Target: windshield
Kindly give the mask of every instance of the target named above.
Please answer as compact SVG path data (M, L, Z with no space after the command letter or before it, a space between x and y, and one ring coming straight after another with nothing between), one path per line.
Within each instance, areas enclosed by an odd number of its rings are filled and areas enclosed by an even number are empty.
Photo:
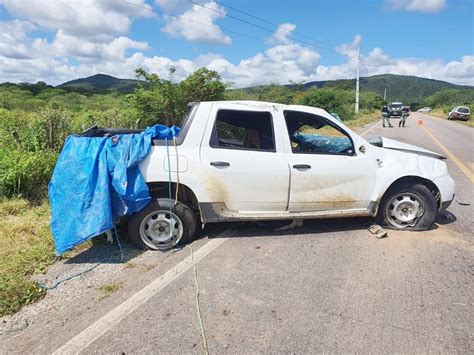
M391 107L395 108L399 108L402 107L402 104L394 103L390 105L392 106Z
M469 113L469 109L464 107L462 107L458 109L458 112L463 113Z

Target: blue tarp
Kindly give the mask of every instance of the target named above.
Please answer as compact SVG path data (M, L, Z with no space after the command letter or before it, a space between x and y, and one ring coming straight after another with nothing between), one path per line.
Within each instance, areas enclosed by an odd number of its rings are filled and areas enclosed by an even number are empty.
M147 128L139 134L121 134L110 137L91 137L69 136L66 141L57 161L49 187L49 195L51 207L51 228L57 254L61 254L75 246L93 237L103 233L113 228L115 219L138 211L145 207L151 200L146 183L138 167L138 163L146 158L151 148L153 139L171 139L179 134L180 129L174 126L170 128L162 125Z

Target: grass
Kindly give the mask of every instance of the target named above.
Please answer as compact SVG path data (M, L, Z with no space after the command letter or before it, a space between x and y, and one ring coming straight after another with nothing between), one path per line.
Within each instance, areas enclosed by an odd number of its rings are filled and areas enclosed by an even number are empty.
M38 205L33 205L24 199L12 199L8 200L0 200L0 217L2 221L0 225L0 316L14 313L23 306L36 300L44 295L44 291L31 279L31 275L43 272L57 259L54 253L53 243L49 225L50 218L49 205L46 203Z
M381 112L379 111L374 111L372 112L361 112L355 119L347 121L344 121L344 124L350 128L360 127L381 120Z
M122 288L122 284L121 283L113 282L115 283L110 283L102 285L100 288L103 294L102 297L98 300L101 300L108 297Z

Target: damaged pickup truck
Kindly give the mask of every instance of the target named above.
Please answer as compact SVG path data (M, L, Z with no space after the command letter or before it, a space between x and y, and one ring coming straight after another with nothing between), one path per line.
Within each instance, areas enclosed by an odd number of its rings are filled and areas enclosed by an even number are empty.
M455 184L449 173L443 156L425 149L384 138L366 140L356 134L324 110L311 107L247 101L192 103L176 141L155 140L150 154L140 164L140 169L148 184L153 201L142 210L132 216L128 222L129 233L136 244L152 249L164 250L191 241L199 224L231 221L282 220L364 216L374 216L378 223L390 228L410 230L426 230L432 227L438 212L446 209L453 200Z

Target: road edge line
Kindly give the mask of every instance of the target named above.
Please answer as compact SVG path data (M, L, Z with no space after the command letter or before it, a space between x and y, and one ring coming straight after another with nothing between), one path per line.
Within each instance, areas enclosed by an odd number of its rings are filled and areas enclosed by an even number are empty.
M439 141L429 129L421 125L420 127L427 133L430 137L443 151L464 174L471 182L472 183L474 183L474 174L447 148Z
M361 135L361 137L366 134L374 128L376 127L377 123L379 123L378 121L376 122L374 122L371 127L359 134L360 137Z
M151 282L146 286L110 311L71 339L52 353L53 355L66 354L77 354L83 350L99 338L114 326L121 322L126 316L130 314L178 278L184 273L192 267L192 257L189 256ZM196 263L200 261L228 239L230 237L223 237L221 238L213 238L207 243L194 253L194 262Z

